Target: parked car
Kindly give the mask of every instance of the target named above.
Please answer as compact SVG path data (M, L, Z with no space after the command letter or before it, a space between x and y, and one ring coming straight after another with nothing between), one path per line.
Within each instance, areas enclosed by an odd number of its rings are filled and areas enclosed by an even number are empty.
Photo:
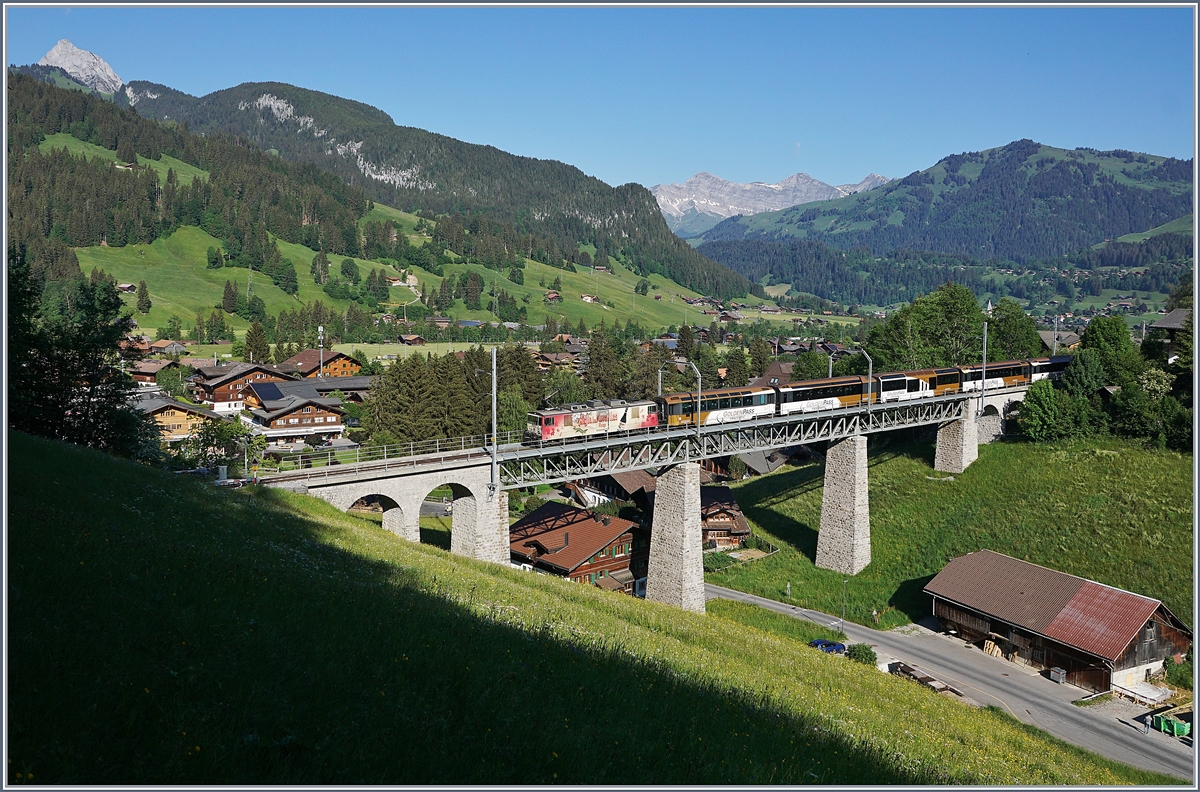
M815 639L809 642L809 646L816 648L827 653L844 654L846 650L845 645L841 643L822 639Z

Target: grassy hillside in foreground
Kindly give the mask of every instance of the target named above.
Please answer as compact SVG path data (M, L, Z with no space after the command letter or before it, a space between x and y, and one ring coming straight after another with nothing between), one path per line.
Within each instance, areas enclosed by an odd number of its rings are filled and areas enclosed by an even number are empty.
M352 518L309 498L275 491L225 491L88 451L9 432L11 466L8 535L9 782L19 772L41 784L800 784L871 784L926 783L1051 784L1178 783L1057 744L997 716L944 699L916 685L715 615L701 616L553 579L450 556L437 548L406 544L369 521Z
M1173 452L1148 450L1136 443L1107 438L1050 444L1001 442L980 446L978 459L963 473L952 477L932 470L933 443L883 445L873 439L869 467L872 563L847 583L847 619L870 626L872 609L879 610L882 629L927 616L932 605L921 588L953 557L985 548L1162 600L1184 623L1193 624L1192 457ZM733 485L736 496L752 526L782 549L772 557L705 576L712 583L832 613L840 613L844 575L814 567L825 466L812 462ZM793 598L784 594L789 581Z

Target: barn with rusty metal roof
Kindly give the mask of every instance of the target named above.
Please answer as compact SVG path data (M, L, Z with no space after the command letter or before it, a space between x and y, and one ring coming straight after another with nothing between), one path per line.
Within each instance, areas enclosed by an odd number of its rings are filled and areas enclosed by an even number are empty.
M988 642L1008 659L1042 669L1062 668L1070 684L1097 691L1130 690L1162 667L1164 657L1186 653L1193 633L1158 600L1057 571L986 549L955 558L925 586L924 591L933 597L933 612L943 625L960 633L966 640Z

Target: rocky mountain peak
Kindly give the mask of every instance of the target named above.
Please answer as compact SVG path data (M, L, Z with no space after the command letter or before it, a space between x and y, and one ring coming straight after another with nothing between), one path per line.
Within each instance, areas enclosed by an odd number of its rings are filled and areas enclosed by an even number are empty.
M114 93L122 87L123 81L103 59L93 53L78 48L66 39L62 39L38 61L38 65L58 67L80 83L103 93Z
M675 233L687 236L697 234L728 217L773 211L808 202L834 199L873 188L887 182L886 178L873 173L857 184L834 186L826 184L805 173L797 173L777 183L738 183L725 180L706 172L700 172L682 184L656 185L651 189L668 224Z

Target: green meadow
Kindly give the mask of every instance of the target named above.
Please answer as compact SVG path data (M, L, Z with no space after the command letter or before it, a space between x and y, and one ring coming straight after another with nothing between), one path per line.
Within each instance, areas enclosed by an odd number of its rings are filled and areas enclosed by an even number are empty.
M347 515L307 496L256 488L229 491L82 449L9 432L9 452L22 463L10 469L7 601L8 785L429 785L890 784L1085 785L1180 783L1066 746L990 711L969 708L902 679L808 648L799 636L747 624L737 608L702 615L406 543L369 520Z
M75 157L86 156L90 161L98 158L116 162L117 158L116 152L78 139L66 133L57 133L46 136L39 146L40 151L46 152L52 149L59 150L65 148ZM165 183L169 169L173 169L179 182L188 185L197 176L208 179L209 173L196 167L164 154L157 160L149 160L137 154L138 165L152 167L158 175L160 183Z
M869 464L872 563L847 583L847 619L872 626L871 610L878 610L882 630L917 620L930 613L930 599L921 589L951 558L985 548L1161 600L1186 623L1193 624L1193 501L1192 457L1109 438L1046 444L1001 441L979 447L979 458L964 473L952 476L932 470L934 445L928 440L907 444L872 439ZM810 462L734 484L734 492L754 530L782 549L766 559L706 574L708 582L830 613L841 613L844 575L814 566L823 490L824 464Z
M148 245L140 244L117 248L97 246L75 249L82 270L85 275L94 267L103 269L119 282L137 283L144 278L152 301L150 313L145 316L136 312L136 294L130 294L123 297L144 332L165 325L171 315L179 316L186 328L191 326L198 310L206 316L221 303L226 279L237 281L240 293L246 293L250 270L234 267L207 269L207 248L220 246L221 242L195 226L183 226L173 233ZM315 252L303 246L277 240L281 255L294 263L300 290L296 296L286 294L261 273L253 273L253 293L264 300L269 314L274 315L284 310L296 310L305 303L318 300L343 312L351 301L331 299L312 278L310 267ZM392 267L354 258L364 276L370 267L396 274ZM241 334L249 327L249 322L228 313L225 320ZM392 300L415 299L407 288L391 288ZM345 257L337 257L335 267Z

